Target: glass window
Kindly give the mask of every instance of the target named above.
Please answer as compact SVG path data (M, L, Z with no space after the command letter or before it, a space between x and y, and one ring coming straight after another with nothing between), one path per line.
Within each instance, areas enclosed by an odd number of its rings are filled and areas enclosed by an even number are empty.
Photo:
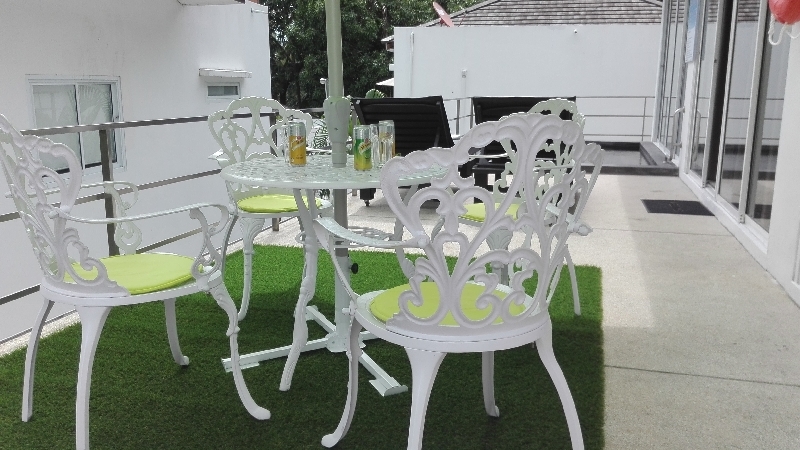
M675 113L683 104L684 77L685 71L684 56L686 32L686 19L685 15L687 0L669 0L665 44L663 65L663 83L661 87L661 103L658 120L658 127L655 138L666 147L677 152L678 137L680 133L680 118Z
M111 83L65 83L61 84L36 84L32 86L35 128L45 128L113 122L114 118L114 101L113 94L115 85ZM67 145L78 155L84 167L100 166L100 149L99 132L94 132L71 133L47 136L51 140ZM64 162L47 161L46 159L42 162L55 169L60 170L67 168L57 166ZM112 160L117 163L116 144L112 148Z
M694 142L691 151L690 170L702 176L705 151L710 144L707 139L711 101L713 78L715 67L717 26L719 10L719 0L708 0L706 5L707 9L705 15L706 19L701 50L701 57L699 62L700 70L698 81L698 86L694 130Z
M739 0L737 3L732 46L732 62L730 66L728 94L726 111L725 130L723 138L721 170L719 188L719 195L737 209L740 201L751 98L758 34L760 0Z
M762 66L761 85L759 91L759 99L754 138L750 187L748 192L747 215L766 230L769 231L778 147L782 120L783 100L786 84L790 43L788 39L784 39L778 46L765 44Z
M234 84L230 85L208 85L208 97L215 97L238 98L239 96L239 88L238 84Z

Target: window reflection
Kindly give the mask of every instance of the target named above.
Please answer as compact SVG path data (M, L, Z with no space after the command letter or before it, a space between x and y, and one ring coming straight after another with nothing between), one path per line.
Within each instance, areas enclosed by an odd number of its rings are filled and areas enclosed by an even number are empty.
M773 196L773 192L782 114L790 44L785 39L777 46L765 45L759 97L759 106L757 111L750 186L748 193L747 215L766 230L769 230Z
M731 68L729 75L729 87L721 169L719 195L737 209L740 201L749 111L758 36L759 0L739 0L737 6Z

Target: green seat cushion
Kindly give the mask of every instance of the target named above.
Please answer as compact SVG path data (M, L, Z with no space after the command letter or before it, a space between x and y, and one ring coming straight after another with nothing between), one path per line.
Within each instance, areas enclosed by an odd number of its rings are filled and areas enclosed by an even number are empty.
M370 310L377 319L384 322L400 311L399 304L399 297L402 292L412 289L408 283L382 292L375 297L370 305ZM461 297L462 309L467 317L471 320L481 320L490 314L491 308L480 310L475 304L477 298L484 292L484 286L468 282L462 290ZM426 318L432 316L438 308L440 298L438 289L435 282L422 282L421 287L423 299L423 305L419 307L410 304L410 311L419 318ZM448 313L440 324L454 326L458 325L451 313ZM525 306L513 304L510 310L512 314L519 314L524 311ZM508 294L496 289L493 294L502 299ZM503 323L499 317L494 323Z
M467 213L459 217L478 222L483 222L485 219L485 213L486 211L484 203L475 203L466 205ZM516 203L512 203L505 214L510 216L515 217L517 212L520 205ZM500 204L496 203L494 208L499 208Z
M294 212L298 210L294 195L280 194L267 194L254 196L242 199L237 202L238 208L244 211L254 213L271 213ZM317 198L316 203L318 208L322 206L322 202ZM304 196L304 201L307 206L307 201Z
M158 253L144 253L137 254L114 256L99 259L107 269L109 279L115 282L126 289L133 295L155 292L178 286L192 280L191 267L194 260L188 257L170 254ZM73 263L73 267L79 276L86 279L93 279L97 275L97 270L87 271L82 269L78 263ZM71 277L67 276L65 281L72 282Z

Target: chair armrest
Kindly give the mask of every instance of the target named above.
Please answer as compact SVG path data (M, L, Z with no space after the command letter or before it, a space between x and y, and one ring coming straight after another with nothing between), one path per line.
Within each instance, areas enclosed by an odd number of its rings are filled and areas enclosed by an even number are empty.
M341 238L350 242L370 247L390 249L409 248L417 248L427 240L427 236L420 238L415 238L405 241L388 241L375 239L363 236L346 229L332 218L328 217L322 217L315 220L313 224L316 236L329 253L336 272L345 290L351 298L350 307L343 312L352 316L355 312L358 294L353 291L349 283L345 272L345 268L342 268L335 253L337 243L332 237Z
M318 236L326 246L329 242L329 236L335 236L343 239L349 242L357 244L361 246L386 249L409 248L416 248L420 247L419 238L413 238L405 241L383 240L372 238L358 234L343 227L331 217L322 217L315 220L314 226Z
M577 221L575 220L574 215L568 213L566 219L570 232L576 233L582 236L586 236L593 230L591 226L579 220ZM560 216L561 210L550 204L546 206L546 211L556 216Z
M469 157L471 160L478 159L494 159L507 158L509 157L507 153L502 153L504 154L474 154Z
M223 267L223 256L212 243L211 237L226 229L232 223L229 209L225 205L205 203L200 203L167 210L119 218L91 219L73 216L59 208L53 208L51 214L73 222L92 224L119 224L180 213L188 211L191 218L200 222L200 230L203 236L203 244L192 266L192 273L201 289L208 290L208 279ZM115 236L115 240L121 248L125 246L127 253L133 253L141 240L141 234L124 236L128 238L133 237L135 242L129 243L121 242L120 234L124 234L131 231L123 227L119 227ZM219 221L209 224L206 215L201 211L206 208L218 209L220 216Z
M54 211L58 211L57 215L71 221L80 223L95 224L113 224L136 221L174 214L202 208L216 208L226 215L230 214L228 207L220 204L200 203L180 207L169 210L165 210L151 213L121 217L97 219L74 216L58 208L54 208Z

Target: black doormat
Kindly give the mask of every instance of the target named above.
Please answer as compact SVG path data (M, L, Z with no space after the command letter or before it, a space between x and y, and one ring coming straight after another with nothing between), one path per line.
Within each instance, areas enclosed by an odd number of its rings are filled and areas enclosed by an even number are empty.
M642 199L642 201L648 213L674 214L691 215L695 215L714 216L711 212L698 201L664 200Z

